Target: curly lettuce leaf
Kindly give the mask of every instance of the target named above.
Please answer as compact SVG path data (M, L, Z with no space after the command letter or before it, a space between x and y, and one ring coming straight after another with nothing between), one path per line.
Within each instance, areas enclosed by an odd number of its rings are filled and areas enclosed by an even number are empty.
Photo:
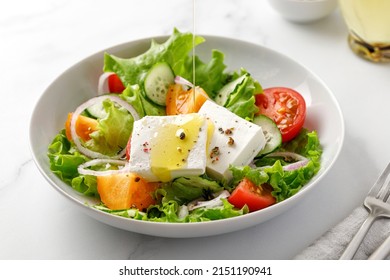
M280 149L281 151L285 151L294 152L302 155L312 160L315 165L315 170L318 171L320 167L320 160L322 153L322 148L316 131L312 131L310 132L306 129L302 129L298 135L292 140L290 142L284 143Z
M262 88L258 81L255 80L245 69L241 69L241 73L235 73L233 76L233 81L240 80L241 82L236 85L232 90L228 96L224 106L232 112L241 117L248 120L253 120L254 115L258 112L258 108L255 104L255 95L262 93Z
M224 63L224 54L217 50L212 50L212 55L211 60L207 63L201 61L196 55L195 60L195 81L196 85L200 86L213 100L218 93L219 89L223 87L227 80L228 76L225 72L226 65ZM183 77L193 83L193 59L189 56L184 67L182 72L177 74L178 75Z
M126 147L127 143L132 131L134 121L132 116L125 108L116 106L115 103L108 99L103 101L103 107L107 114L105 118L101 119L98 119L98 130L97 130L90 134L91 139L85 143L86 147L94 151L107 155L113 156Z
M143 80L148 70L155 64L163 61L168 63L171 67L176 76L186 72L187 65L185 65L189 54L193 47L193 40L196 46L205 41L203 37L199 36L195 36L194 41L192 33L182 33L175 29L166 42L160 44L153 40L149 49L145 52L133 58L122 58L106 53L104 57L104 66L103 70L106 72L113 72L117 74L125 86L137 84L143 84Z
M223 219L239 216L248 213L248 209L245 205L242 209L237 209L225 199L222 199L223 204L221 207L211 208L199 208L192 211L183 217L180 217L179 213L180 211L180 206L177 201L173 201L165 202L161 205L156 205L152 206L148 209L147 216L147 220L157 222L189 223L198 222L202 222Z
M201 177L197 176L190 176L188 177L181 177L177 178L170 182L164 184L161 188L157 190L158 195L162 196L162 202L173 201L177 202L181 205L189 202L195 199L202 197L208 198L211 194L223 190L223 188L218 182Z
M65 130L63 130L54 138L49 146L48 151L48 155L50 163L50 169L63 181L69 184L74 177L78 174L77 169L79 165L85 162L88 159L76 151L70 154L71 145L67 138L66 139Z
M193 47L193 35L190 33L182 33L175 29L173 33L168 40L161 44L153 40L149 49L144 53L132 58L121 58L111 54L106 53L104 57L104 66L103 70L106 72L113 72L117 74L125 86L133 85L143 85L146 74L153 65L159 62L167 62L171 67L176 76L181 76L193 83L193 56L191 55ZM211 98L215 96L219 90L226 82L228 76L225 72L226 66L224 63L224 54L217 50L212 50L211 58L209 62L204 62L197 56L195 56L195 83L206 91ZM147 98L143 97L142 100L145 112L153 108L149 106ZM200 36L195 36L194 42L196 46L204 42L204 38ZM158 115L157 111L150 111L146 114L150 115ZM144 97L143 87L138 88Z
M93 205L92 207L101 211L112 214L113 215L119 216L127 218L131 218L137 220L147 220L147 218L146 213L143 212L137 209L131 209L117 210L113 210L108 208L103 204L99 204L97 205Z
M159 106L151 102L142 94L141 89L139 85L128 85L125 89L120 96L123 99L133 106L137 112L140 118L141 118L147 115L154 116L162 116L166 115L165 107Z
M239 182L245 178L247 178L251 181L256 185L260 185L267 182L269 178L268 174L261 169L259 168L253 168L249 166L230 166L230 169L232 173L233 178L232 182L231 182L233 186L237 185Z
M223 207L209 208L200 208L196 209L189 214L186 218L189 222L194 222L207 221L223 219L239 216L246 214L249 212L249 208L245 205L242 209L237 209L225 199L222 199L223 205Z
M79 175L77 169L79 165L89 160L89 159L75 150L65 135L65 130L62 130L53 140L48 149L48 155L50 164L50 168L54 174L77 191L85 195L90 196L98 197L96 178L93 176L89 176Z

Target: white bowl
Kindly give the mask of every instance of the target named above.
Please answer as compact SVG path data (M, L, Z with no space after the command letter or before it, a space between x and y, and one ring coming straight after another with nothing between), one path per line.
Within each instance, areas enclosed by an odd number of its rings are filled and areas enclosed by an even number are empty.
M62 129L68 113L73 110L84 101L96 95L98 79L103 67L103 51L86 58L67 70L48 87L37 103L32 116L30 126L30 144L33 156L39 170L54 189L80 209L97 220L115 227L134 232L157 236L170 237L196 237L214 235L235 231L256 225L272 218L286 211L303 199L317 184L330 169L338 156L341 149L344 137L344 124L342 114L334 95L320 79L306 68L285 56L272 50L253 44L233 39L209 36L205 36L206 42L195 49L201 59L210 59L212 49L220 49L225 55L225 63L231 71L245 67L264 87L279 86L284 86L293 88L301 92L307 103L307 121L304 125L310 129L316 129L323 147L322 166L318 173L299 193L288 199L265 209L238 217L222 220L207 222L183 224L149 222L129 219L108 214L85 205L95 203L91 199L80 194L64 183L50 171L47 149L54 136ZM104 51L122 57L130 57L140 54L150 47L150 38L115 46ZM157 37L158 42L164 41L168 37Z
M304 23L315 21L323 18L327 16L334 11L337 6L337 0L268 0L271 6L278 12L286 19L290 21Z

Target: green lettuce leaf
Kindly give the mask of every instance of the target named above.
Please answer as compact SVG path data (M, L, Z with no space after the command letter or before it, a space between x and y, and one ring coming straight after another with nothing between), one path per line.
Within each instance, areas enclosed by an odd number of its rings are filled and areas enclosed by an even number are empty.
M153 205L148 208L147 213L147 217L149 221L160 222L184 222L184 219L180 218L179 217L179 210L180 206L177 201L168 201L170 202L165 202L160 205Z
M244 74L245 77L234 89L229 95L226 102L224 106L232 112L241 117L248 120L253 120L254 115L258 112L258 108L255 104L255 95L262 93L262 87L245 69L241 69L241 73L239 74L237 73L233 75L233 81L236 79L240 79Z
M48 148L48 155L50 163L50 169L63 181L69 184L74 177L78 175L77 169L79 165L87 161L87 158L75 151L72 154L70 151L71 145L67 138L66 139L65 130L62 130L59 134L55 136Z
M152 66L159 62L167 62L171 67L176 76L181 76L193 83L193 56L191 55L193 47L193 35L190 33L182 33L175 29L173 33L165 42L160 44L153 40L149 49L144 53L132 58L121 58L111 54L106 53L104 57L104 66L103 70L107 72L115 72L123 82L125 86L140 85L138 89L132 88L132 90L139 90L141 93L141 100L143 104L143 112L149 115L157 115L161 112L158 107L149 101L145 96L143 85L144 79L147 73ZM215 96L219 90L226 82L228 75L224 73L226 66L224 63L224 54L217 50L212 50L211 60L205 64L198 56L195 56L195 83L206 91L211 98ZM200 36L195 36L194 42L196 46L204 42L204 38ZM153 106L157 107L157 110L152 108ZM130 94L127 91L126 95Z
M223 187L217 182L203 177L195 176L190 176L188 177L181 177L177 178L170 182L164 184L161 188L157 190L157 195L162 196L162 202L175 201L181 205L189 202L200 197L209 198L211 194L223 190Z
M123 99L133 106L141 118L147 115L156 116L162 116L166 115L165 107L159 106L149 101L142 93L139 85L128 85L125 89L120 96Z
M209 208L199 208L192 211L187 215L183 217L179 217L180 207L177 201L173 201L165 202L161 205L157 205L151 206L148 210L147 215L149 221L160 222L173 222L175 223L202 222L223 219L238 216L245 214L249 212L247 207L245 206L241 209L235 209L233 205L229 203L226 199L222 199L223 203L223 207Z
M224 54L217 50L212 50L212 55L211 60L207 63L201 61L196 55L195 60L195 81L196 85L200 86L213 100L221 87L226 83L228 76L225 72L226 65L224 63ZM189 56L184 67L182 72L176 74L190 81L193 83L193 58Z
M92 207L101 211L112 214L113 215L119 216L127 218L131 218L137 220L147 220L147 216L146 213L143 212L138 210L139 209L133 209L117 210L113 210L108 208L103 204L99 204L97 205L93 205Z
M76 151L66 137L65 130L62 130L53 140L48 149L48 155L50 164L50 168L54 174L77 191L85 195L90 196L99 197L97 190L96 178L93 176L89 176L79 175L77 169L79 165L89 160L88 158Z
M125 148L132 131L133 125L133 118L131 114L124 108L115 106L115 103L108 99L103 101L103 107L107 113L106 117L102 119L98 119L98 130L97 130L90 134L91 139L85 143L86 147L92 150L103 154L112 156L118 154L118 152Z
M268 174L265 172L260 168L253 168L249 166L230 166L230 170L232 171L233 180L231 182L233 186L236 186L242 179L247 178L251 181L256 185L260 185L267 182L269 178Z
M144 53L132 58L122 58L106 53L104 57L104 66L103 70L106 72L113 72L117 74L125 86L130 85L138 84L142 85L147 72L152 66L158 62L167 62L171 67L176 76L186 72L187 65L185 65L189 54L193 47L193 35L190 33L182 33L175 29L166 42L160 44L153 40L149 49ZM196 46L205 41L203 37L199 36L195 36L194 42Z
M97 180L95 176L87 175L80 175L73 178L71 184L72 188L81 193L87 196L99 197L99 195L97 189Z
M223 207L209 208L200 208L196 209L189 214L186 218L189 222L194 222L207 221L223 219L239 216L246 214L249 212L249 208L245 205L242 209L237 209L225 199L222 199L223 203Z
M310 132L306 129L302 129L298 135L292 140L286 143L284 143L280 149L282 151L288 151L297 153L302 155L307 158L311 159L316 166L316 171L318 171L320 167L320 161L322 153L322 148L316 131L312 131Z

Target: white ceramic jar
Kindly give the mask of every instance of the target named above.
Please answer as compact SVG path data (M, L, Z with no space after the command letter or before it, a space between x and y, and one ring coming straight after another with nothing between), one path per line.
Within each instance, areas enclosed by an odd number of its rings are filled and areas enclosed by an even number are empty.
M327 16L334 11L337 6L337 0L268 0L271 6L278 12L286 19L290 21L304 23L315 21L323 18Z

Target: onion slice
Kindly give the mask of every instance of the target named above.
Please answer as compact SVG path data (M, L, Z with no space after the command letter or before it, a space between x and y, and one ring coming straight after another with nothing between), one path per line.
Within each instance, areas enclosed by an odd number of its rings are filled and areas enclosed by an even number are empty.
M301 160L294 163L292 163L283 167L283 170L288 171L292 171L297 169L301 167L303 167L307 165L309 161L308 159L304 159L306 160Z
M292 171L297 169L301 167L303 167L307 165L309 161L309 159L299 154L291 152L275 152L267 155L265 156L267 157L283 157L286 159L292 159L296 161L292 163L284 166L283 165L283 170L288 171Z
M231 195L230 194L227 190L224 190L219 193L215 194L216 196L214 199L206 201L196 200L195 200L191 202L187 205L189 211L196 210L194 209L201 208L212 208L219 207L223 205L223 203L221 199L226 198L227 198Z
M182 205L179 207L178 214L178 218L180 219L184 219L189 213L188 207L186 205Z
M126 172L128 171L126 167L128 163L124 160L104 159L95 159L90 161L89 161L82 164L78 166L78 173L82 175L105 176ZM116 170L107 170L99 171L87 169L89 167L98 165L102 165L104 164L112 164L120 166L124 166L123 168Z
M84 103L79 106L72 115L70 126L70 130L73 141L80 152L88 157L95 159L100 158L111 159L109 158L117 159L122 158L126 152L126 148L122 149L118 155L112 157L96 152L84 147L81 142L76 132L76 121L78 117L83 111L89 107L106 99L109 99L114 102L125 108L133 117L134 121L141 119L138 114L134 108L128 103L117 96L107 95L103 95L105 96L100 96L90 99Z
M97 93L98 93L98 96L100 96L104 94L106 94L110 92L108 82L108 77L115 73L111 72L105 72L99 77Z
M265 156L268 157L282 157L286 159L292 159L298 161L303 160L307 159L306 158L299 154L291 152L274 152L269 154Z
M176 76L174 80L176 84L178 84L188 86L192 88L193 87L195 86L190 82L184 78L180 76Z

